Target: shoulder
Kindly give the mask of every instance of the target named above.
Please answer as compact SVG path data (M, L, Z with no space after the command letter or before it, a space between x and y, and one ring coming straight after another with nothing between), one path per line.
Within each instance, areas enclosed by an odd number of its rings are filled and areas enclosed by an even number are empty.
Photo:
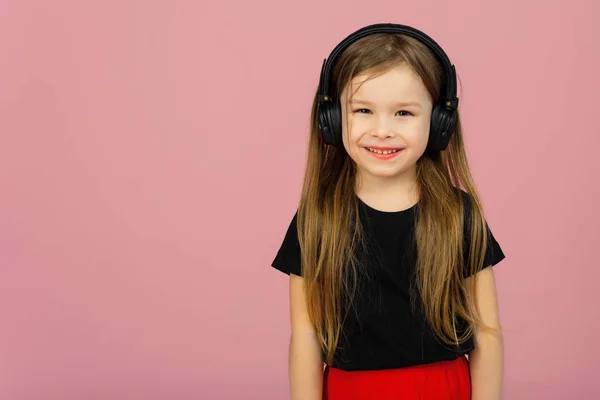
M470 212L473 203L473 199L471 194L467 192L463 189L455 187L456 196L461 200L463 204L465 209L465 213Z
M473 199L471 194L460 188L455 188L455 194L458 200L462 202L463 208L462 210L463 214L462 214L465 232L469 229L473 207Z
M483 249L484 257L483 264L477 266L479 270L487 267L496 265L506 257L501 246L492 231L489 224L485 218L483 210L476 213L478 214L474 219L475 202L473 196L464 190L457 188L457 193L462 199L464 207L464 227L463 231L464 235L464 252L465 260L469 260L474 254L480 252L475 249L475 253L471 253L474 242L474 234L479 237L485 236L486 243ZM480 231L475 234L473 225L475 219L480 219L481 223L475 225L481 227Z
M485 219L484 211L481 204L479 208L476 205L476 201L472 194L460 188L455 188L457 195L462 202L463 206L463 216L464 226L465 230L469 230L474 219L479 219L483 223L484 227L489 228Z

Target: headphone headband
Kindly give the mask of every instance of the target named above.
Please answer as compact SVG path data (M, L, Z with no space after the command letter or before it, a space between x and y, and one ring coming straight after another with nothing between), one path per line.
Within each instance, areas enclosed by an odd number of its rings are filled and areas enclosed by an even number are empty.
M333 50L327 59L324 60L321 73L318 96L319 102L327 101L331 99L329 89L333 66L339 54L355 41L363 37L376 33L398 33L407 35L417 39L426 45L433 53L440 62L444 70L445 76L445 98L444 105L450 109L455 109L458 105L458 100L456 96L456 79L455 68L452 64L444 51L433 39L423 32L417 29L404 25L388 23L380 23L364 27L352 33L339 43Z

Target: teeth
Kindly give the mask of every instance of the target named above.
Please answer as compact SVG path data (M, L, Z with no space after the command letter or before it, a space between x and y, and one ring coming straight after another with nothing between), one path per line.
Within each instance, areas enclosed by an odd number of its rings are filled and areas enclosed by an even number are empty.
M395 153L399 150L398 149L392 150L386 150L384 151L375 149L367 148L370 151L375 153L384 155L389 154Z

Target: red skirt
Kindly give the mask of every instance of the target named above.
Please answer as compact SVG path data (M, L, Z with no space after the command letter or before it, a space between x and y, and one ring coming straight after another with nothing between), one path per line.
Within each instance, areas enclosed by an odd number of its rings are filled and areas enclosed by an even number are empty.
M323 388L323 400L449 400L469 400L471 396L471 388L469 364L467 358L462 356L453 361L447 361L402 368L372 371L347 371L327 366L324 371Z

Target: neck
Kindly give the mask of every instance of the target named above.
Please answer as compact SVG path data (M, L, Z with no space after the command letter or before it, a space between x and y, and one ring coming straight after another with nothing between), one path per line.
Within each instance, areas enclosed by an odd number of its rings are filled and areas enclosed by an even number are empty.
M383 211L400 211L411 207L417 202L419 197L416 176L416 166L399 175L391 177L380 177L372 175L363 171L359 170L358 175L356 191L357 196L371 207Z

